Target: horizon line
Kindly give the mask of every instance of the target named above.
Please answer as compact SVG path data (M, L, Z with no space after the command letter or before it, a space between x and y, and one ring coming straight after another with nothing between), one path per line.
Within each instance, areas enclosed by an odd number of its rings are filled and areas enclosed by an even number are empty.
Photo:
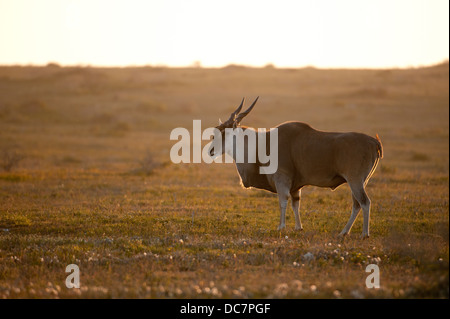
M312 65L296 66L277 66L273 63L268 63L260 66L235 63L231 63L220 66L203 66L200 61L195 61L187 65L154 64L135 64L99 65L87 63L69 64L63 64L54 61L50 61L46 64L20 63L0 63L0 67L33 67L40 68L38 67L82 68L102 68L106 69L111 68L156 68L179 69L223 69L235 67L236 68L261 69L307 69L330 70L340 70L344 69L351 70L385 70L394 69L401 70L426 68L449 64L449 58L445 58L440 61L429 64L421 64L406 66L367 67L361 66L354 67L350 66L343 66L335 67L329 66L325 67Z

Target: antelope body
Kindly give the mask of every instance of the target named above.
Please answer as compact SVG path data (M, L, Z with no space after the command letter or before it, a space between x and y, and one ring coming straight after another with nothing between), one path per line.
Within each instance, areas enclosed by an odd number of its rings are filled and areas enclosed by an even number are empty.
M365 186L375 170L379 161L383 156L382 145L378 135L374 138L364 134L351 132L343 133L327 132L316 130L307 124L299 122L286 122L277 126L278 132L278 170L272 174L260 174L259 166L263 164L245 162L236 164L243 186L264 189L278 194L281 214L278 230L285 228L285 217L288 199L291 197L295 220L295 229L299 230L303 229L299 213L301 189L305 186L309 185L334 189L344 183L348 183L352 193L353 206L351 216L340 235L345 236L349 233L361 209L363 210L363 238L369 237L370 200L365 191ZM240 121L252 110L258 99L244 112L240 113L244 100L227 121L216 127L221 132L227 134L225 129L241 127L241 132L254 129L238 125ZM233 144L233 139L227 139L224 135L221 141L216 138L212 142L209 152L212 157L220 156L224 152L232 156L236 162L236 148ZM219 148L217 143L231 143ZM260 134L270 134L258 132L256 136ZM222 150L220 154L216 149ZM249 148L245 146L244 151Z

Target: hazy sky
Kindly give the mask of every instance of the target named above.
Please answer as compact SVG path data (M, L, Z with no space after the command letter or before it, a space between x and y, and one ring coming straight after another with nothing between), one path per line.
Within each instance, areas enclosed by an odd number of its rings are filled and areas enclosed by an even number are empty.
M440 62L449 57L449 0L272 0L268 1L236 0L128 0L124 1L104 0L0 0L0 64L45 64L55 62L65 65L86 64L107 66L112 65L158 65L181 66L190 65L195 61L201 61L202 66L223 66L231 63L261 66L271 63L280 67L298 67L310 65L320 67L400 67L428 65Z

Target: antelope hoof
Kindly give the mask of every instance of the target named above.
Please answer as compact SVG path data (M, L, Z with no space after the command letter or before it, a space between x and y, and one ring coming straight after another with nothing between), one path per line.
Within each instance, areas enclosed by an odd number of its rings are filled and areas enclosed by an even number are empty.
M279 231L280 231L286 228L286 226L284 225L279 225L277 229Z
M295 229L297 231L303 231L303 227L301 226L296 226Z
M364 232L361 236L361 238L362 240L367 239L369 238L369 234L364 234Z
M347 232L342 232L338 234L338 237L342 238L346 237L349 233Z

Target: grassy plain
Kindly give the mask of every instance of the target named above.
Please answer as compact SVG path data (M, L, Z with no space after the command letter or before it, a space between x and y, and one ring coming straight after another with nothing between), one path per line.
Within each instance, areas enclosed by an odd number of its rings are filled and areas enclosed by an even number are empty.
M0 297L9 298L293 298L449 298L449 64L444 63L433 67L399 70L346 70L250 68L232 65L222 69L145 67L123 68L60 67L0 67ZM343 240L336 238L351 212L351 194L346 184L333 191L307 186L302 193L301 210L304 232L295 232L292 210L287 213L287 231L276 232L279 216L277 197L262 190L242 190L234 164L171 164L168 151L175 142L168 139L174 127L192 128L192 119L201 119L204 126L215 126L220 116L224 121L245 95L250 100L259 95L261 100L242 124L257 127L271 127L288 120L299 120L326 131L359 131L373 136L378 132L383 142L385 156L366 189L372 201L371 238L363 241L359 238L362 228L362 216L357 219L351 235ZM381 289L366 289L367 263L377 263L380 268ZM65 267L73 263L80 266L81 289L67 289Z

